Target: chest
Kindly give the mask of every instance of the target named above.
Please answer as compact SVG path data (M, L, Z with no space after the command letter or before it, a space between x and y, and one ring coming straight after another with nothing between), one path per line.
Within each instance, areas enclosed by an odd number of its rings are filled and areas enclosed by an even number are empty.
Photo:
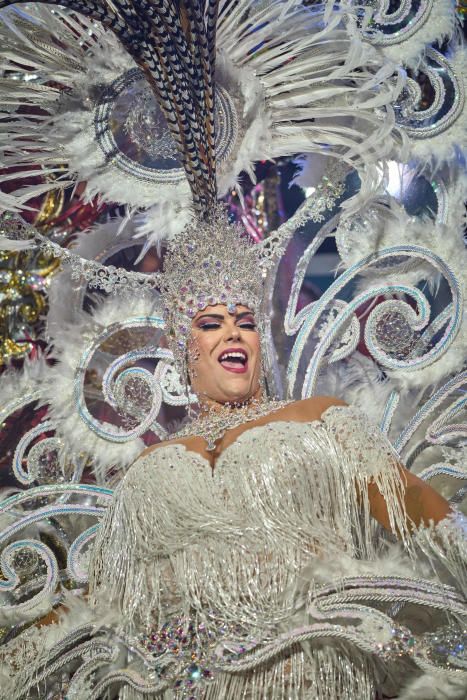
M273 413L226 429L219 432L207 430L203 435L195 435L185 438L181 442L187 450L196 453L208 463L213 473L221 461L225 452L230 451L235 452L237 442L241 448L244 441L250 442L250 448L260 443L264 444L264 432L268 437L268 443L272 445L277 437L282 444L280 435L292 409L289 404ZM305 421L295 420L292 428L303 429ZM214 449L210 449L207 444L213 440L215 445Z

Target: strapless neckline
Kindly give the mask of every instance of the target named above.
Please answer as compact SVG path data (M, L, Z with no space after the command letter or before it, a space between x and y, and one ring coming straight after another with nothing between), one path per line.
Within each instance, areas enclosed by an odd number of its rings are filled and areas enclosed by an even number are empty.
M320 418L308 421L274 420L262 425L255 425L245 430L230 444L226 446L218 456L213 466L208 459L198 452L190 449L184 443L173 443L156 449L136 461L134 467L143 462L146 463L157 454L166 453L169 451L177 452L186 458L191 459L208 472L212 478L234 450L241 449L248 440L253 441L258 435L258 433L271 431L273 424L279 431L282 428L293 430L296 426L315 428L323 426L327 417L334 413L349 412L355 411L350 406L342 405L331 405L322 413Z

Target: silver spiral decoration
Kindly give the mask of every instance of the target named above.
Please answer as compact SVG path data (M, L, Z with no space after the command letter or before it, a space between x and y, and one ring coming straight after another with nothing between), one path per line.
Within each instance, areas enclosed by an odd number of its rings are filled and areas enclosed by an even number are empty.
M416 412L413 417L394 443L395 448L402 454L407 454L409 442L420 426L432 416L434 416L433 423L425 430L425 439L433 444L446 442L446 438L452 431L453 437L465 437L466 429L465 424L450 424L450 420L458 415L460 411L464 409L467 401L464 396L467 379L467 370L455 376L439 388ZM439 415L438 412L455 393L463 394L451 404Z
M73 586L87 583L86 552L97 529L97 525L105 510L105 506L110 502L112 491L105 488L82 484L67 484L63 483L36 487L15 494L0 502L0 515L11 522L0 534L0 568L3 576L0 580L0 593L2 600L0 619L9 624L10 617L16 625L18 621L36 619L46 614L60 598L58 582L69 583ZM65 537L60 524L65 519L84 521L91 519L95 524L73 538ZM62 559L53 548L59 542L59 549L66 549L67 568L63 569L59 563ZM41 541L41 533L45 527L52 528L50 545Z
M318 301L306 307L294 316L290 304L287 317L288 331L298 331L287 369L289 391L293 396L299 364L308 341L323 314L340 291L361 272L374 264L394 256L404 256L423 260L428 262L441 272L450 287L452 299L451 313L440 340L430 349L423 353L416 334L420 333L430 321L430 306L424 294L416 287L405 285L378 285L354 297L351 302L343 304L333 323L327 328L312 356L307 368L301 394L303 398L312 395L323 360L336 339L347 327L357 309L376 297L386 295L405 295L413 300L416 310L401 300L389 300L378 306L369 314L365 330L365 340L372 357L384 367L411 371L425 367L437 360L447 350L459 331L462 315L463 301L456 276L447 264L434 253L424 248L409 245L389 248L367 256L346 270L326 291ZM397 330L393 346L388 347L389 331L393 331L396 326ZM405 352L393 352L402 337L405 344ZM297 289L291 294L290 301L299 298ZM311 246L316 250L321 242L315 240ZM309 249L303 257L307 258L311 254ZM389 321L393 324L390 330Z
M172 353L164 348L152 346L132 350L120 356L111 363L104 373L102 381L102 392L105 400L124 420L129 427L125 428L100 421L91 414L87 406L85 396L85 377L95 352L112 336L119 331L131 329L151 329L163 331L165 326L163 319L154 316L129 319L125 322L111 324L93 338L84 351L75 372L74 385L74 399L77 411L87 427L104 440L116 443L123 443L136 439L151 429L161 440L167 438L167 432L157 420L163 402L176 406L183 406L195 401L196 397L187 395L186 390L172 364ZM157 360L156 370L152 371L134 364L146 360Z
M392 46L408 39L420 30L428 20L435 0L400 0L397 4L388 0L377 0L371 3L375 8L371 24L364 29L364 34L373 44L381 46Z
M417 71L416 79L410 78L403 98L396 107L397 122L412 139L428 139L438 135L446 130L462 115L465 105L465 98L464 77L456 74L453 64L440 52L432 48L428 48L425 53ZM422 101L427 99L427 89L422 93L421 83L428 83L430 90L433 94L433 98L428 106L422 106Z

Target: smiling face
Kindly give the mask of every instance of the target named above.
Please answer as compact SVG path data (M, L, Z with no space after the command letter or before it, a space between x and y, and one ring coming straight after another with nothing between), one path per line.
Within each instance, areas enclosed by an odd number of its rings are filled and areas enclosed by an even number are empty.
M238 305L234 314L230 314L224 304L207 307L198 313L193 320L191 332L189 370L192 389L202 401L208 399L217 403L242 403L260 393L260 374L261 368L260 339L253 313L246 307Z

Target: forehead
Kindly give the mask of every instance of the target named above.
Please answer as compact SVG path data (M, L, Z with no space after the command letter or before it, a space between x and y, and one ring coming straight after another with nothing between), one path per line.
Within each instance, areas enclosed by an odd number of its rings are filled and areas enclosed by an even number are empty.
M218 304L205 307L205 308L197 313L193 320L196 321L198 318L212 314L212 315L226 317L234 317L246 313L250 313L254 315L252 311L248 307L241 305L236 305L236 310L234 314L229 314L226 305Z

